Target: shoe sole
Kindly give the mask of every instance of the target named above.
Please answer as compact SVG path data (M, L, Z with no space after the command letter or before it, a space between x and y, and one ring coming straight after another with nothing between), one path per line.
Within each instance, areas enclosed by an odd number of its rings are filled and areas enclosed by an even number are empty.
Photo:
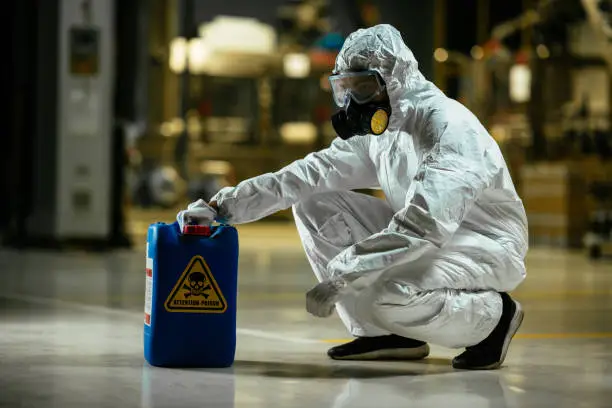
M418 360L426 358L429 355L430 351L429 345L425 344L425 345L413 348L406 348L384 349L376 350L368 352L340 357L330 357L331 359L336 360L368 361L375 360Z
M522 323L524 316L524 312L521 305L517 300L513 300L516 306L516 309L513 317L511 321L503 344L502 351L500 359L496 362L487 366L467 368L473 370L492 370L500 368L505 360L510 344L512 339L518 331Z

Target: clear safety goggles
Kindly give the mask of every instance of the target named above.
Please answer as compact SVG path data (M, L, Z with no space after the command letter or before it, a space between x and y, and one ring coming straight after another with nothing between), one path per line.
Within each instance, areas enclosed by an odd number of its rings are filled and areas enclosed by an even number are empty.
M383 81L378 72L371 70L354 72L331 75L329 79L330 84L334 100L337 106L344 107L347 103L350 96L358 103L361 104L367 103L379 95L386 89Z

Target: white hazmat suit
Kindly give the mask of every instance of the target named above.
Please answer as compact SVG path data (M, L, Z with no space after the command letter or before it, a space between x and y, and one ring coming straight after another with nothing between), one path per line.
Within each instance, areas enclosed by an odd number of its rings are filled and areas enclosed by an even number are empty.
M391 333L448 347L464 347L476 344L486 338L496 326L502 313L502 301L497 291L512 291L525 277L524 258L528 247L526 215L498 146L474 115L459 103L448 98L419 72L416 60L396 29L387 24L361 30L349 36L336 60L335 72L365 69L377 70L385 81L392 111L388 129L380 136L356 136L347 140L336 139L329 148L309 155L276 172L255 177L220 191L213 199L218 204L219 214L229 222L238 224L258 220L277 211L293 206L296 222L307 256L318 279L342 290L332 301L348 330L355 336L379 336ZM350 191L364 188L381 188L387 201Z

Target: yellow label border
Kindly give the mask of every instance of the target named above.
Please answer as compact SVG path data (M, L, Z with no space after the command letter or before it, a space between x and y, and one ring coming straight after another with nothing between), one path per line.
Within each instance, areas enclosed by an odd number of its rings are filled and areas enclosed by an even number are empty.
M227 302L214 277L208 265L202 256L196 255L191 259L164 303L164 307L167 312L176 313L200 313L221 314L227 312ZM210 282L215 293L223 305L223 309L213 309L189 307L182 308L180 307L171 307L169 304L181 288L187 275L195 264L197 262L201 262L205 273Z

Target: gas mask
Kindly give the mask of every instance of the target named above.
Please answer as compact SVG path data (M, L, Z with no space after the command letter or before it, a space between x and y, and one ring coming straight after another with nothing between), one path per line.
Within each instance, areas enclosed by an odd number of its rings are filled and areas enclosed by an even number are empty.
M331 119L334 129L340 138L345 140L354 136L371 134L374 135L380 135L387 129L391 112L391 107L389 103L369 103L361 105L356 102L351 98L347 103L345 107L333 115Z
M382 99L385 89L384 81L376 71L368 70L364 71L332 75L329 79L335 103L342 109L332 116L332 124L338 136L345 140L357 135L380 135L387 129L391 113L391 108L388 98Z

